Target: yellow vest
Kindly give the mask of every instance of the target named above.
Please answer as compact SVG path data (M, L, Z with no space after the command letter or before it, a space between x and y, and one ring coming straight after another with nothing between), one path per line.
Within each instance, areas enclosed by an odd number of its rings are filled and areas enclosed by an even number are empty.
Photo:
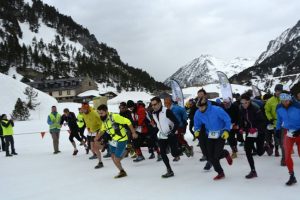
M101 130L102 132L106 132L105 131L111 136L113 140L118 141L126 141L128 140L128 136L127 135L126 130L123 125L131 125L131 124L130 120L118 114L109 113L107 119L103 122ZM118 125L119 132L117 134L116 129L118 128L114 127L113 128L113 124Z
M7 125L8 121L9 120L3 120L1 121L1 125L3 132L3 136L9 136L13 135L13 126L11 124L7 127L2 126L2 123L6 123Z
M80 128L84 127L84 123L85 125L84 120L83 114L79 113L77 116L77 124L79 128Z
M60 123L61 119L61 115L57 113L56 116L52 113L49 115L51 121L52 121L53 124L50 125L50 130L53 129L60 129L61 127Z

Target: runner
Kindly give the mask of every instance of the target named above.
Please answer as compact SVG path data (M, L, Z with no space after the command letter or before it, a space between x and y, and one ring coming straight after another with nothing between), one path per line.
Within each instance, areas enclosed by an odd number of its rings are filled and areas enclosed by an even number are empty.
M125 118L118 114L114 114L109 112L107 106L103 104L98 107L97 110L103 123L102 124L101 129L101 133L96 136L95 140L99 140L104 133L107 132L111 138L109 144L110 151L111 153L111 157L115 165L119 170L119 174L114 177L115 178L119 178L127 176L127 174L123 168L121 162L122 159L124 155L128 138L124 125L126 125L130 128L132 135L133 138L137 138L138 136L135 131L129 119Z
M61 119L61 115L57 112L57 110L56 106L52 106L51 111L51 113L49 114L47 122L49 126L50 131L49 131L52 137L53 141L54 154L57 154L61 152L59 149L59 141L61 125L60 123Z

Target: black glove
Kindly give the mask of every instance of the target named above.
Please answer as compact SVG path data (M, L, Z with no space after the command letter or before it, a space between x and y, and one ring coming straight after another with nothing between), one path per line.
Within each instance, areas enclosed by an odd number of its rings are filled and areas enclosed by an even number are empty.
M293 132L293 137L297 137L300 136L300 129L297 130Z

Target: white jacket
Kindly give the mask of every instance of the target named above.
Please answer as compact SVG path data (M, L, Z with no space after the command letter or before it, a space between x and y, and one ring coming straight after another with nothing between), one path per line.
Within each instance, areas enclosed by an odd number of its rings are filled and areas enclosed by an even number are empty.
M157 119L157 115L155 112L153 115L154 120L156 123L159 130L157 134L157 137L160 139L167 139L169 135L174 127L174 123L167 117L167 109L166 107L162 107L162 109L159 113L159 117Z

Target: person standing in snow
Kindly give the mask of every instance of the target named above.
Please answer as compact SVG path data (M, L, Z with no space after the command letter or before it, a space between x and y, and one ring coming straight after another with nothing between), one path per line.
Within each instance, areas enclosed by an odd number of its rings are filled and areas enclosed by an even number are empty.
M14 123L12 119L8 120L6 115L4 113L1 118L1 127L3 132L3 136L5 140L5 143L6 157L11 157L13 155L18 155L15 150L13 134L14 134L13 127L14 127ZM9 147L11 144L11 148L12 154L9 153Z
M65 121L66 122L68 126L70 130L69 131L69 139L71 143L74 148L73 154L74 156L77 155L78 151L78 150L76 146L76 142L75 144L74 138L76 138L81 144L85 146L85 144L83 140L79 135L79 129L77 123L77 119L74 113L69 111L68 107L63 110L63 114L64 113L61 118L60 125L63 125Z
M244 177L247 179L249 179L257 177L257 173L256 171L253 157L252 152L254 144L256 144L257 154L259 156L263 156L264 152L269 150L269 146L265 145L265 119L264 114L256 103L252 103L251 98L248 93L244 93L241 97L240 120L239 124L241 133L246 132L245 148L247 159L250 166L251 170L249 174Z
M102 104L97 109L97 111L102 121L101 131L100 132L95 138L95 140L101 140L105 134L108 134L110 139L109 144L110 151L111 153L111 157L115 165L119 170L119 174L114 177L115 178L121 178L127 176L127 174L123 168L121 162L121 161L124 156L128 139L128 138L125 127L123 126L127 125L130 129L132 134L132 136L135 140L138 136L133 127L130 120L118 114L115 114L108 112L108 109L106 105Z
M161 156L165 165L167 169L167 173L162 175L162 178L168 178L174 176L174 173L170 165L169 160L167 154L167 150L170 146L172 156L174 157L178 157L181 153L180 149L178 146L176 135L175 136L178 126L178 122L175 115L174 115L172 111L162 106L161 98L157 97L153 97L151 100L151 105L154 111L153 114L154 121L156 122L157 127L159 130L157 134L159 147L160 149Z
M102 122L99 115L94 109L90 107L88 103L83 103L81 107L85 123L86 123L86 127L88 131L88 136L87 138L91 145L91 149L94 154L93 156L88 159L97 159L98 157L98 163L95 167L95 169L98 169L103 167L103 164L101 158L101 154L100 149L104 148L103 147L101 143L100 145L100 138L99 140L95 140L96 135L100 133Z
M280 98L281 102L277 107L276 111L277 117L276 129L277 134L281 134L281 128L283 128L284 136L285 159L285 162L287 166L290 176L289 180L285 184L289 186L295 184L297 181L295 177L293 165L293 162L291 154L292 154L294 144L296 144L298 149L298 154L300 157L300 105L295 102L292 101L292 97L288 92L284 92L280 94Z
M47 122L49 126L50 131L49 131L51 135L53 140L54 154L56 154L60 153L59 146L59 141L61 125L60 126L61 116L57 111L57 110L56 106L52 106L51 111L51 112L48 117Z
M220 163L220 159L225 158L230 166L232 163L232 159L228 151L224 149L225 142L229 136L229 132L231 125L231 120L227 113L220 107L218 106L211 105L210 101L209 101L205 97L198 99L197 105L199 109L196 111L194 119L195 135L197 137L199 137L201 128L204 123L206 132L208 138L207 145L208 155L208 159L212 164L215 171L219 174L213 180L219 180L226 177Z
M84 133L86 126L84 121L83 114L80 107L79 109L78 107L79 114L78 112L77 119L77 123L79 130L79 134L82 139L86 142L87 142L87 139L85 135L84 134Z
M265 105L265 113L268 120L268 127L272 126L274 133L275 131L277 117L276 112L277 105L281 102L280 101L279 97L283 90L283 85L281 84L277 84L275 87L275 91L274 96L269 99L268 100ZM281 166L286 166L285 161L284 155L285 155L284 151L284 147L283 142L284 136L283 131L282 133L278 135L276 133L275 135L279 141L280 147L281 147L282 155L281 162ZM275 156L279 156L279 152L275 150Z
M232 155L231 156L232 158L236 158L238 149L237 148L237 142L236 135L239 134L239 129L238 125L239 119L239 107L232 103L231 99L229 98L225 98L222 103L222 107L230 117L231 119L232 128L231 129L229 133L229 136L228 141L232 151Z
M2 151L5 151L5 141L3 135L3 130L1 124L0 127L0 134L1 144L0 151L2 146ZM2 115L0 115L0 123L2 120Z
M179 124L177 130L176 136L180 146L181 146L183 153L184 151L187 157L193 156L193 146L189 146L188 142L184 139L184 134L186 133L187 121L187 114L184 108L181 107L177 105L172 102L172 98L169 96L164 98L164 104L166 108L171 110L176 117L177 120ZM176 157L175 156L174 161L177 161L181 158L179 157L176 158Z

